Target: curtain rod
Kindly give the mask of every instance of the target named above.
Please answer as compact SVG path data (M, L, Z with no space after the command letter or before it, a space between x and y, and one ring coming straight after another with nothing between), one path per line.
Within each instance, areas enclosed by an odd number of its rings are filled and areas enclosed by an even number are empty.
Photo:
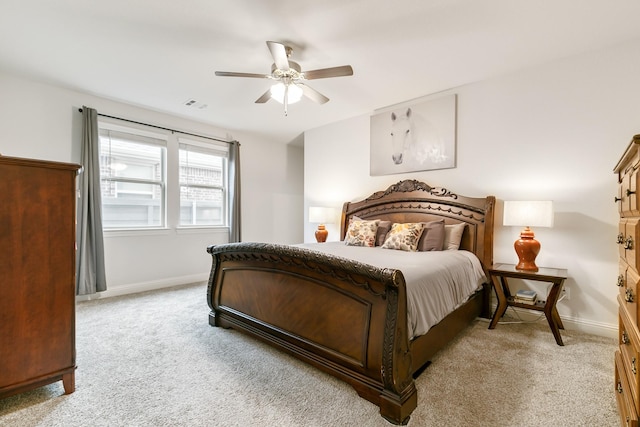
M100 113L97 113L98 116L114 119L145 126L159 129L169 131L173 133L175 132L180 133L186 135L207 139L230 144L235 143L239 142L235 140L230 141L217 138L213 137L205 136L173 129L155 125L153 125L136 121L108 115ZM83 112L83 108L79 108L78 111Z

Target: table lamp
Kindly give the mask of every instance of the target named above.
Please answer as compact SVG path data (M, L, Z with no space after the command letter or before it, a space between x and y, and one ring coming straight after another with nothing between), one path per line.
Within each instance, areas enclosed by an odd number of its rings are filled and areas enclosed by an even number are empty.
M326 242L328 236L328 232L325 227L325 224L332 223L334 222L335 212L334 208L320 207L309 207L309 223L319 223L318 228L315 233L315 236L318 243Z
M536 240L533 232L530 227L552 227L554 217L552 201L504 201L504 207L503 226L524 226L519 239L514 242L514 247L519 259L516 269L524 271L538 271L535 260L540 250L540 243Z

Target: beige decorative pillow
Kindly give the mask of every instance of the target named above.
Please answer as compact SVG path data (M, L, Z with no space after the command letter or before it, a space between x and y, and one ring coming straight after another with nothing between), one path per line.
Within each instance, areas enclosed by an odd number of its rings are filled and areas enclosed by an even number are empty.
M384 243L386 236L392 225L391 221L381 220L379 221L377 230L376 235L376 239L375 246L380 246ZM351 217L350 221L357 220L363 220L355 215Z
M464 223L458 223L460 224L449 225L445 225L445 234L443 246L443 250L458 250L460 245L461 240L466 224Z
M424 228L418 244L417 251L441 251L444 245L445 231L444 219L438 220L424 223Z
M351 219L345 237L345 245L358 246L375 247L376 236L379 220L357 220Z
M381 247L387 249L391 249L407 251L416 251L419 240L423 230L423 223L394 223L388 233L384 243Z

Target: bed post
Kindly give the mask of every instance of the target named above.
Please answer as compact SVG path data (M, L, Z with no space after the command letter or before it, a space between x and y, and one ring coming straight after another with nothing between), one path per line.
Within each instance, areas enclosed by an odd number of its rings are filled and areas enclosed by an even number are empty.
M219 262L218 255L214 254L215 245L209 245L206 250L212 257L212 266L208 282L207 293L207 298L208 304L211 310L208 316L208 321L211 326L219 326L217 319L217 314L215 309L213 306L213 301L214 301L212 293L215 288L215 273L217 273L217 269L216 266Z
M484 216L483 257L482 262L484 271L487 278L487 283L483 284L483 306L480 316L488 319L492 317L491 304L491 300L492 288L490 282L490 278L488 270L493 265L493 249L494 227L494 219L496 200L495 196L487 196L486 199L485 212Z
M398 270L393 270L391 284L387 286L386 294L387 304L382 360L382 380L384 388L380 396L380 414L391 423L404 425L408 423L410 414L417 406L417 391L413 377L413 370L409 338L408 325L406 321L397 321L406 317L401 314L407 312L407 299L404 275Z

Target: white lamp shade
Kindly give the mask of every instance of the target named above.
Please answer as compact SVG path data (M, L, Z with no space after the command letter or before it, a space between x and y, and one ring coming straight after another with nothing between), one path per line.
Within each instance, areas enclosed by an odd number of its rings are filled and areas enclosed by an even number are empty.
M553 227L554 220L553 201L504 201L504 207L503 226L510 226L548 227Z
M303 94L302 90L297 84L292 83L288 85L287 95L288 94L287 100L288 104L292 104L298 102L301 98ZM273 99L280 103L284 103L285 86L281 81L271 87L270 92Z
M322 224L333 223L335 218L335 211L333 208L321 207L309 207L309 223L317 223Z

